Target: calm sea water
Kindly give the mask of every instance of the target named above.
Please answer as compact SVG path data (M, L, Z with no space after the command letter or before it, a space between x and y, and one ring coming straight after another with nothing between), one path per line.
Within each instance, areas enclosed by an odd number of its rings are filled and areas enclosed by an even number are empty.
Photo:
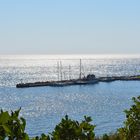
M91 116L93 119L93 123L97 126L95 131L98 136L104 133L114 132L117 128L122 126L125 118L125 114L123 112L124 109L129 108L132 103L131 97L140 95L140 81L118 81L110 83L101 83L93 85L76 86L60 87L40 87L34 88L16 89L15 85L20 82L32 82L36 81L57 80L61 77L62 79L77 78L79 77L79 59L82 59L82 76L92 73L96 75L97 77L101 76L140 75L140 55L115 55L117 56L109 55L108 56L102 55L47 55L49 56L41 55L0 55L0 108L3 108L5 110L14 110L22 107L20 115L27 119L27 127L26 131L32 136L39 135L42 133L47 133L52 131L56 124L67 114L72 118L80 121L83 117L85 115ZM62 66L60 75L60 68L57 67L60 66L60 62Z

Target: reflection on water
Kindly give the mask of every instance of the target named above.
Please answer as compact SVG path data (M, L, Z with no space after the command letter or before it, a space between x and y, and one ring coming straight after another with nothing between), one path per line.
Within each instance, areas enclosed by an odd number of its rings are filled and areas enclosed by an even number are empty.
M55 126L66 113L73 119L81 120L84 115L92 116L94 124L97 124L96 131L97 134L101 134L107 132L111 132L115 130L122 125L124 119L124 115L123 110L130 107L131 101L131 97L138 96L140 92L140 87L139 89L140 84L138 81L134 81L128 82L116 81L118 82L106 83L101 83L94 85L77 86L63 87L41 87L37 88L17 89L14 87L4 88L0 88L0 107L1 107L7 110L16 109L22 107L21 115L27 119L27 130L31 136L38 134L38 135L44 132L51 132Z
M67 114L74 119L81 120L84 115L88 115L93 118L93 122L97 125L96 132L98 135L101 134L114 131L123 124L124 116L123 110L130 107L131 103L132 103L131 98L140 94L140 82L136 81L126 82L118 81L110 83L101 83L93 85L76 86L62 87L41 87L37 88L15 89L15 84L19 82L21 78L24 81L53 80L57 79L57 61L62 61L63 67L63 72L68 73L68 68L70 64L72 68L72 72L71 76L75 78L79 76L79 59L82 56L75 56L73 61L70 56L63 56L63 61L61 55L61 58L50 56L25 56L0 56L0 107L6 110L16 109L22 107L21 115L27 119L27 130L31 136L38 135L52 131L55 125L59 122L62 117ZM140 66L140 60L138 56L133 57L123 56L112 57L98 56L84 56L84 60L82 60L82 70L84 74L90 73L92 72L98 76L115 75L128 75L139 74Z
M69 79L69 77L74 78L78 78L79 76L79 59L82 59L82 74L86 76L86 75L90 73L94 73L97 77L100 76L112 76L118 75L116 76L125 75L133 75L140 74L140 56L133 56L127 55L123 56L119 55L114 56L110 55L106 56L107 55L73 55L75 56L67 55L58 55L54 56L54 55L47 56L43 55L39 56L34 55L32 56L17 55L15 56L0 56L0 86L15 86L15 84L21 82L21 78L23 82L25 82L44 81L49 80L58 80L58 62L60 62L61 60L62 66L61 70L62 74L62 79Z

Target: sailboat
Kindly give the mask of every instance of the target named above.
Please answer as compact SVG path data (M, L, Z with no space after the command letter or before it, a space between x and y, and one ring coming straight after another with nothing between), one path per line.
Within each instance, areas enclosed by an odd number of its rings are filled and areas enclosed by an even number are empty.
M78 85L79 85L91 84L98 83L98 81L94 74L89 74L85 77L86 76L82 77L82 59L80 59L79 73L79 77L78 79L74 79L64 80L61 78L63 77L62 74L62 64L61 60L60 62L57 62L58 76L58 81L50 81L42 82L26 83L20 83L15 86L18 88L33 87L44 86L56 86L54 87L63 86ZM69 75L70 78L70 73ZM68 71L70 72L70 70Z

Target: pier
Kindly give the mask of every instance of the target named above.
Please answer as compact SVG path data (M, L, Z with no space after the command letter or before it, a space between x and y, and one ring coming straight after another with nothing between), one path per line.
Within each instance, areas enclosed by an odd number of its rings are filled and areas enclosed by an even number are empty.
M88 77L81 78L81 77L78 79L67 80L57 81L51 81L41 82L25 83L20 83L16 85L17 88L21 88L36 87L44 86L59 87L67 86L78 85L85 85L92 84L92 85L96 84L100 82L106 82L121 81L140 81L140 75L130 76L120 76L104 77L100 77L96 78L94 75L90 74L88 75L86 76Z
M79 59L79 78L75 79L71 79L71 67L69 64L69 79L67 80L63 80L63 75L62 71L63 65L62 67L62 62L60 61L57 62L57 74L58 80L56 81L41 81L29 83L23 83L21 80L21 83L17 84L16 87L19 88L36 87L44 86L59 87L75 85L82 85L93 84L93 85L98 83L101 82L108 82L119 81L117 80L122 81L130 81L135 80L140 81L140 75L126 76L116 76L98 77L96 78L94 74L88 74L87 76L83 75L82 70L82 59Z

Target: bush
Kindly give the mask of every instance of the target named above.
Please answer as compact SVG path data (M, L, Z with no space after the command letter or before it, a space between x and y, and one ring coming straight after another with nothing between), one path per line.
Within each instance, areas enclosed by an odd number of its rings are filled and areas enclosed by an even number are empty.
M24 132L25 130L26 123L25 119L21 117L19 118L18 119L19 115L20 109L14 112L11 112L11 114L8 113L8 111L4 112L5 111L1 110L0 115L0 140L3 140L7 138L7 139L12 140L27 140L29 139L28 135Z
M67 115L66 114L65 118L63 118L61 122L57 125L51 135L52 135L52 139L55 140L94 140L95 135L94 132L95 125L90 124L90 122L93 120L89 117L87 117L85 116L83 121L80 123L77 121L76 121L69 119Z
M111 134L107 135L109 134L104 134L102 137L94 139L97 140L122 140L122 138L118 135L120 134L115 133L113 134Z
M51 140L50 137L44 134L42 134L41 137L36 136L35 138L32 138L32 140Z
M125 110L126 116L126 121L124 123L124 127L119 129L119 131L118 129L120 135L123 139L124 140L140 140L140 96L136 98L134 96L132 99L134 103L129 110Z

